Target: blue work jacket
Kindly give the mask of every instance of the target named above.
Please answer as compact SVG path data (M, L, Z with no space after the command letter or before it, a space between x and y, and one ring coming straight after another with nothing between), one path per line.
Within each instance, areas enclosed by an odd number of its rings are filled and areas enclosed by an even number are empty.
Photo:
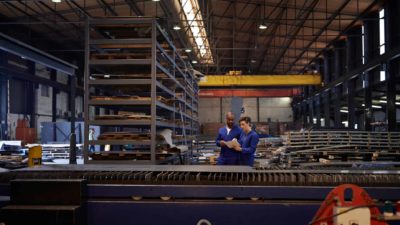
M240 135L242 132L241 128L236 125L234 125L228 135L226 127L223 127L219 129L218 135L216 139L216 145L221 148L220 156L219 157L217 161L217 165L238 165L239 163L239 159L240 153L233 149L231 149L225 146L223 147L220 146L220 142L221 140L226 141L232 141L235 137L239 142Z

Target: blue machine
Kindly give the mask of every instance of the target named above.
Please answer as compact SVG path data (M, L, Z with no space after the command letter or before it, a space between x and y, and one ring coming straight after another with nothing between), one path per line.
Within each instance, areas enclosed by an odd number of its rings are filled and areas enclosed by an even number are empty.
M368 194L381 203L388 200L395 201L400 200L400 173L396 170L295 170L256 170L249 167L231 166L145 166L111 165L52 165L29 169L22 169L0 173L0 195L5 196L15 194L14 199L23 199L23 205L29 197L23 188L39 190L36 196L43 196L40 201L45 203L49 199L57 199L63 187L66 196L70 195L69 199L78 198L77 203L84 215L82 224L94 225L153 224L211 224L215 225L228 224L271 224L275 225L298 224L306 224L310 222L328 193L336 186L343 183L353 183L364 187ZM19 202L2 202L8 209ZM66 184L71 183L71 188L65 191ZM62 181L63 185L53 185ZM75 181L82 185L72 185ZM65 199L60 199L61 206ZM55 196L50 196L53 191Z

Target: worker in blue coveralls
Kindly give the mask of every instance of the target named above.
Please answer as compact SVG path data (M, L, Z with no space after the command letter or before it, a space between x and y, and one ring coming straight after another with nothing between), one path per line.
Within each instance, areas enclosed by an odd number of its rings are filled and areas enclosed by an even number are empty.
M239 146L235 146L235 150L240 153L239 165L244 165L253 166L254 162L254 157L259 139L258 134L253 130L252 130L250 117L242 117L239 121L240 126L242 130L242 132L239 139L240 147Z
M216 139L216 145L221 148L220 156L218 157L217 161L217 165L238 165L239 163L240 152L238 152L233 149L227 147L225 143L225 142L230 141L231 141L236 138L238 141L241 133L241 129L236 125L234 123L235 116L232 112L228 112L226 115L226 126L219 129L218 135Z

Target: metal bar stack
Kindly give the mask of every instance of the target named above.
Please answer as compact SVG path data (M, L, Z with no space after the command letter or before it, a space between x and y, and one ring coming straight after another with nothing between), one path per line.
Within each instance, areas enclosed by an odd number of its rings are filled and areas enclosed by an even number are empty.
M353 161L357 160L366 161L399 161L400 153L400 132L376 132L354 131L308 131L304 132L288 132L284 137L284 143L286 148L286 152L290 159L289 160L300 162L315 162L322 158L328 160Z
M198 103L197 95L198 87L190 65L183 60L165 32L153 18L112 17L105 19L90 19L86 20L85 77L85 139L84 154L86 163L143 163L147 164L170 163L169 161L175 153L166 152L164 146L166 142L159 141L157 133L164 129L172 129L173 135L173 145L179 145L184 139L191 140L195 139L198 129L197 113ZM100 133L98 137L89 139L89 130L91 126L100 126ZM95 146L96 152L90 152L91 146ZM184 121L179 121L174 118L184 117ZM178 110L179 104L183 105L182 109ZM183 137L185 133L188 137Z

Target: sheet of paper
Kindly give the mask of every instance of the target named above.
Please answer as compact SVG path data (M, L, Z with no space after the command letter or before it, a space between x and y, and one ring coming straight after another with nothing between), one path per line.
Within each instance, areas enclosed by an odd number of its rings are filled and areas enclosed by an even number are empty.
M240 147L241 146L237 140L238 139L234 139L231 141L225 142L226 146L230 148Z

